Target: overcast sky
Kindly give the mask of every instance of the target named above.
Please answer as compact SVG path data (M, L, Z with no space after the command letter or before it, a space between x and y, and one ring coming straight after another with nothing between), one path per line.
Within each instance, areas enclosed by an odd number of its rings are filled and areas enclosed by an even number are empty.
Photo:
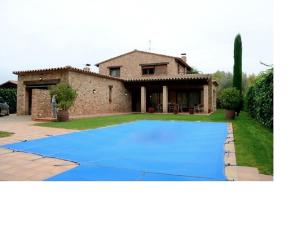
M149 40L151 40L152 52L178 56L184 51L187 55L188 63L192 66L205 73L209 73L219 70L232 71L233 63L233 46L234 38L237 33L241 33L243 45L243 71L250 73L257 73L266 68L258 62L262 61L269 64L273 63L273 45L272 0L183 0L178 1L148 0L125 0L121 1L113 0L106 1L94 0L77 1L57 0L28 0L24 1L10 0L0 0L0 47L0 82L17 78L11 71L18 70L35 69L70 65L81 68L87 63L94 64L98 62L134 49L149 50Z

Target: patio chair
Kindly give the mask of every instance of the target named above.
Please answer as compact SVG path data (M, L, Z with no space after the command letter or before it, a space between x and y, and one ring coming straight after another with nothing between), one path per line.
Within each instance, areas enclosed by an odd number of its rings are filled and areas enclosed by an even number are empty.
M178 110L178 112L183 112L183 108L182 104L177 104Z
M157 104L157 112L162 112L162 104Z
M199 104L194 106L194 111L195 113L199 113L204 111L203 106L202 104Z
M168 106L168 112L174 112L175 104L171 103L169 103Z

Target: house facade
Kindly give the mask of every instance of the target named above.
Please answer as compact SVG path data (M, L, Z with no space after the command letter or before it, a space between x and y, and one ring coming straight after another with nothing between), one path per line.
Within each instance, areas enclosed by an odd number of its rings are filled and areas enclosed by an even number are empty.
M166 113L174 111L174 109L184 112L192 108L198 109L199 112L208 113L216 110L216 96L217 84L209 74L189 74L191 67L187 64L185 53L180 57L176 57L135 50L96 64L100 73L91 72L89 68L80 69L69 66L58 68L41 69L37 70L19 71L14 72L18 77L17 115L31 115L33 119L43 118L47 118L51 117L50 95L48 89L51 86L63 82L68 83L76 90L78 95L74 105L69 111L70 116L79 116L105 113L124 112L147 112L151 107L153 111Z

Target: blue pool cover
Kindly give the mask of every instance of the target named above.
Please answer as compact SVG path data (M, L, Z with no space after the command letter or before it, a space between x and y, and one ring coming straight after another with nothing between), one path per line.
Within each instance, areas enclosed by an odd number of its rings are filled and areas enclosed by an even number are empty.
M52 157L77 162L79 166L48 179L53 181L82 180L86 181L91 180L144 180L153 181L157 180L176 181L226 180L224 169L224 145L227 135L227 123L221 123L197 122L177 121L161 121L143 120L107 127L83 131L62 135L5 145L4 147L18 151L37 154L47 157Z

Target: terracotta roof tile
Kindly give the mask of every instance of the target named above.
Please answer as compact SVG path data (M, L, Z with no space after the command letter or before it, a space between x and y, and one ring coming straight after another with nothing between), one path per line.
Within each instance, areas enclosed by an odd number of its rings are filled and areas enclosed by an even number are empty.
M167 81L174 80L207 80L211 79L212 76L209 74L179 74L175 75L162 75L142 77L134 78L128 78L123 80L126 82L145 81L154 81L169 80Z

